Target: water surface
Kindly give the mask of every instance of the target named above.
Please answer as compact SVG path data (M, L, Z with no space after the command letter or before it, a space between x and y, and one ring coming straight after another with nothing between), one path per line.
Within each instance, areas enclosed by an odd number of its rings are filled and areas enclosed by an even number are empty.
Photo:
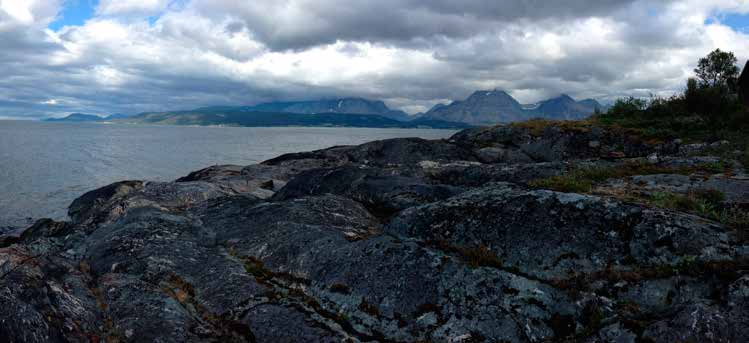
M56 219L66 219L67 205L84 192L121 180L140 180L163 181L173 180L195 170L218 164L246 165L260 162L285 153L313 150L338 145L352 145L374 140L401 137L418 137L430 139L447 138L455 132L450 130L410 129L316 128L285 127L277 128L250 128L159 126L87 123L52 123L17 121L0 121L0 226L25 226L32 220L45 217Z

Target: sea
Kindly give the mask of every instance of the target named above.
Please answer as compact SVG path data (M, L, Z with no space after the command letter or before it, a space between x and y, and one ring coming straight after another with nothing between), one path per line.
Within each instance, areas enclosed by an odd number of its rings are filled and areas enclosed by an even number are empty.
M84 123L55 123L28 121L0 121L0 232L25 227L40 218L67 219L67 208L72 201L86 192L121 180L171 181L194 171L213 165L227 164L244 165L254 164L286 153L307 151L342 145L353 145L375 140L404 137L418 137L428 139L446 138L454 134L454 130L355 128L286 127L251 128L247 127L209 127Z

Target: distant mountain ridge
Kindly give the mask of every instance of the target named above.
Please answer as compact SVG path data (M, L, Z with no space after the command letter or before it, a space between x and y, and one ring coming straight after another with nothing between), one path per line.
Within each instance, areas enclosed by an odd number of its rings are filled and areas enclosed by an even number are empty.
M268 112L254 111L247 107L212 107L187 111L157 112L142 113L132 117L115 121L125 123L150 124L181 125L265 127L282 126L344 127L393 128L430 128L453 129L470 127L470 124L448 122L440 120L421 118L411 121L401 121L389 118L376 114L360 114L327 112L311 114L282 112Z
M452 102L448 105L436 105L422 116L425 118L466 123L473 125L487 125L520 121L537 118L561 120L572 120L585 118L593 114L597 109L604 111L605 107L595 100L591 99L576 101L566 94L534 104L521 104L504 90L486 90L475 92L465 100Z
M248 112L274 112L287 113L310 114L332 113L351 114L373 114L400 121L408 121L416 118L402 111L390 109L383 101L377 100L370 100L362 98L348 97L350 98L325 99L319 100L303 101L268 102L251 106L229 107L212 107L202 108L198 110L232 110Z
M593 114L596 109L603 110L603 106L595 100L591 99L587 99L580 101L576 101L565 93L557 97L540 102L534 114L540 117L545 118L561 120L574 120L583 119Z
M492 124L503 121L507 122L523 120L526 116L522 105L510 95L503 91L495 90L491 91L476 91L465 100L459 101L455 101L448 105L434 107L423 116L432 119L466 123L474 125L481 125Z
M417 127L456 128L514 122L537 118L561 120L573 120L586 118L597 110L605 110L604 106L592 99L577 101L565 94L533 104L522 104L505 91L499 90L474 91L467 99L455 101L447 105L437 104L425 113L417 115L409 115L402 111L390 109L383 101L352 97L309 101L268 102L250 106L222 106L206 107L185 111L149 112L131 116L117 114L104 117L90 114L74 113L64 118L50 118L45 121L60 122L95 122L108 121L138 123L189 125L266 126L338 126L361 127Z
M50 122L80 122L99 121L104 119L103 117L96 115L87 114L79 113L74 113L62 118L50 118L43 120Z
M128 118L128 115L120 114L115 114L103 117L98 115L79 113L74 113L62 118L50 118L44 119L44 121L51 122L96 122L116 120L121 119Z

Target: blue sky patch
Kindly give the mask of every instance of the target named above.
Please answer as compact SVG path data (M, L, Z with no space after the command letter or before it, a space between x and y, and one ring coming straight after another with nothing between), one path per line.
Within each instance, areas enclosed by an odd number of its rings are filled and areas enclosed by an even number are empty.
M49 25L49 28L56 31L60 29L64 26L83 25L86 21L92 17L95 9L98 4L98 0L65 0L62 11L59 14L57 20L53 22Z
M706 19L706 24L712 24L718 22L722 24L730 27L736 31L749 34L749 14L742 14L731 13L727 14L719 14L714 17Z

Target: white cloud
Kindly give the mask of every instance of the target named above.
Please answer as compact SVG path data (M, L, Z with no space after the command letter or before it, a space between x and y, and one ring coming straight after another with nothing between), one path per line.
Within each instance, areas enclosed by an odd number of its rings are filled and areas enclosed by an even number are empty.
M132 15L149 16L157 14L166 9L170 2L169 0L100 0L99 4L96 9L96 13L99 15L111 16L124 15Z
M15 25L32 26L37 26L45 25L54 20L60 5L60 0L0 0L0 31Z
M390 105L413 112L426 110L436 103L464 97L476 89L505 88L524 103L565 92L577 98L592 97L609 100L626 95L670 94L681 89L698 58L717 48L734 51L741 59L749 58L749 36L714 21L706 25L706 20L726 11L749 12L746 0L625 1L607 0L592 3L580 0L561 3L541 1L527 6L511 6L506 2L464 1L461 8L446 0L429 2L384 0L321 1L301 0L240 2L231 0L143 1L101 0L95 16L81 26L68 26L55 33L45 28L59 13L58 1L0 1L0 68L6 71L0 82L0 114L41 116L64 112L115 113L188 108L216 104L248 104L260 101L341 96L360 96L384 99ZM159 15L153 23L146 16Z

